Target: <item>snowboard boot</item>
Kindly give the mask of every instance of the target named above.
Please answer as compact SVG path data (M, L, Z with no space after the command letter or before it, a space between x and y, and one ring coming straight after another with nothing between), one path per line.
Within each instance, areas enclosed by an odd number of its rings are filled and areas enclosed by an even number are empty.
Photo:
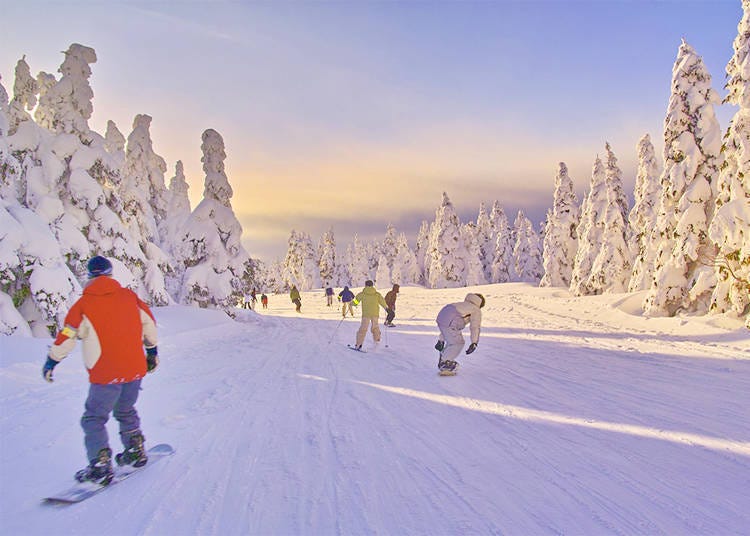
M121 466L128 465L135 467L141 467L146 464L148 460L144 446L145 438L142 433L137 432L131 435L130 435L127 441L127 446L123 452L117 454L115 458L117 465Z
M96 459L92 460L88 466L75 474L75 479L79 482L90 482L104 486L108 485L114 476L111 460L112 451L108 448L102 448L99 452Z

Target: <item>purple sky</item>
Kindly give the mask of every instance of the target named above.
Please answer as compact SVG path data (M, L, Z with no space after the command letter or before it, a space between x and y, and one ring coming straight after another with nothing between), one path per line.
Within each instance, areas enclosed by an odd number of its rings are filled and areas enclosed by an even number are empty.
M557 162L566 161L580 197L587 187L594 158L609 140L622 167L627 191L632 193L635 171L635 144L647 132L661 154L662 125L669 95L672 66L682 37L701 54L722 97L725 72L742 12L740 0L681 1L413 2L28 2L5 4L0 69L3 85L12 94L14 64L24 53L33 73L58 70L62 53L73 41L95 48L98 56L91 81L95 96L91 127L102 133L111 118L127 137L136 113L151 114L154 149L168 161L167 184L179 159L184 162L193 207L201 198L204 178L200 161L200 136L207 127L221 132L227 146L227 173L235 192L233 205L244 229L244 242L250 254L268 260L284 255L291 228L308 231L315 240L332 224L341 250L356 232L365 237L382 237L389 221L413 241L422 219L431 219L446 190L463 219L476 218L479 203L500 200L511 220L521 208L537 223L551 204ZM716 112L724 130L734 110L724 105Z

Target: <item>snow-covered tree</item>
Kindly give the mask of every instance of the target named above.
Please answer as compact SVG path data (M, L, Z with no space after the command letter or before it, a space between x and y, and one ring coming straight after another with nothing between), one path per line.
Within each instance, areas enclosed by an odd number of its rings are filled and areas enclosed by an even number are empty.
M711 299L711 310L715 312L733 311L738 314L747 313L750 302L750 0L742 0L743 15L738 28L738 34L734 41L734 54L726 66L728 95L724 101L739 107L731 122L724 141L724 163L719 173L715 213L709 229L709 236L718 247L718 254L716 258L716 275L717 283ZM750 328L750 314L746 322Z
M466 249L463 241L460 221L454 207L447 195L444 191L441 205L436 211L435 219L431 226L428 257L429 267L429 278L428 283L431 288L446 288L459 287L465 285L466 277L466 269L465 265Z
M397 242L397 253L395 258L391 275L392 283L402 285L419 283L421 278L421 273L416 256L408 244L406 235L403 232L399 234Z
M378 287L383 288L388 288L391 284L391 270L388 265L387 258L385 254L381 254L378 260L378 266L376 271L375 280Z
M8 136L9 122L9 107L8 94L5 88L2 83L2 77L0 74L0 137Z
M15 70L15 80L13 92L14 96L9 105L9 133L13 135L21 122L33 120L29 112L36 106L37 102L38 85L36 79L31 75L29 66L24 57L18 61Z
M354 286L364 285L365 280L372 279L373 276L370 270L370 266L369 257L364 246L355 232L352 243L348 244L346 258L349 269L350 279L348 283Z
M390 223L388 223L384 238L380 245L379 249L380 255L384 256L389 270L392 268L394 259L397 252L397 232L395 227ZM379 262L378 266L380 266Z
M231 206L232 189L227 178L224 167L225 153L223 140L219 133L209 128L202 134L203 169L206 174L203 197L186 222L179 257L184 260L186 268L182 286L181 301L185 303L195 303L202 307L229 309L239 303L243 293L242 277L249 257L241 242L242 228Z
M120 131L112 120L107 121L107 127L104 140L104 148L111 156L113 163L113 167L118 170L122 170L125 164L126 156L125 148L126 144L126 140L124 136Z
M288 243L288 248L286 256L283 262L283 277L288 287L295 286L301 291L320 287L321 285L319 265L316 250L313 245L310 235L304 232L299 232L292 230Z
M632 252L628 242L627 213L627 201L623 192L621 171L617 165L617 160L608 142L605 147L607 155L605 170L605 181L607 192L607 203L603 216L603 228L600 247L594 261L589 278L589 287L596 294L607 292L625 292L632 273Z
M428 281L428 255L429 247L430 225L426 220L423 220L418 233L414 252L417 260L417 264L420 275L420 283Z
M541 249L538 235L534 229L532 222L524 215L523 211L519 211L516 218L514 225L516 240L513 252L513 262L516 280L523 282L538 283L542 276L543 271Z
M149 130L152 119L149 115L137 114L134 120L133 129L128 138L121 190L125 213L125 220L133 235L145 250L146 242L160 243L159 227L165 216L166 206L166 190L164 182L164 174L166 170L166 162L154 152ZM232 194L230 187L229 194L230 199ZM224 198L224 193L218 193Z
M94 49L78 44L72 44L65 53L65 58L58 71L62 76L60 80L46 90L44 94L40 96L40 106L48 117L48 123L45 127L58 133L72 133L77 135L82 141L86 142L90 140L90 130L88 122L93 112L93 92L89 83L89 79L92 73L90 65L96 62L97 58Z
M496 231L493 226L493 222L490 218L486 211L484 203L480 203L479 212L476 223L477 230L476 234L477 242L479 249L479 256L482 266L486 282L491 280L492 265L494 258L494 254L496 235Z
M607 196L606 173L600 158L597 155L593 167L589 190L583 200L580 223L577 230L578 240L578 249L576 253L571 280L570 291L577 296L596 293L590 285L590 277L593 265L602 242L602 235L604 231L604 215L608 202Z
M638 164L634 196L635 200L634 206L629 215L629 222L630 234L635 254L632 273L628 288L630 292L642 291L649 286L653 275L653 264L654 260L649 253L656 250L648 245L657 238L653 235L656 222L657 210L661 192L659 178L660 169L650 137L647 133L639 141L637 145Z
M494 223L494 227L496 231L495 247L493 257L493 261L490 281L493 283L503 283L511 281L513 250L515 244L513 234L513 232L503 208L496 201L491 214L491 219Z
M474 222L469 222L462 226L462 239L464 244L465 250L464 264L465 268L465 285L470 286L480 285L488 283L484 273L484 267L482 263L482 254L479 245L479 230Z
M578 245L577 229L580 217L578 203L574 190L572 179L568 176L568 169L565 163L560 161L555 179L555 188L553 200L553 206L546 223L543 244L543 260L544 274L539 286L567 287L570 285L575 257Z
M708 238L708 226L713 216L716 194L716 182L721 161L721 134L713 106L720 103L719 96L711 86L711 77L702 60L690 45L683 40L673 69L672 92L665 121L664 142L664 156L665 168L661 177L662 193L657 221L660 242L656 257L654 278L644 301L644 313L653 316L670 316L681 310L692 312L706 312L716 280L711 260L715 257L715 246Z
M320 280L325 285L338 285L336 266L337 261L336 256L336 245L333 227L330 227L321 237L318 250Z
M30 323L31 331L38 336L54 336L75 296L81 293L80 285L66 264L56 238L50 230L46 222L34 212L16 203L0 201L0 285L2 292L12 297L13 302Z

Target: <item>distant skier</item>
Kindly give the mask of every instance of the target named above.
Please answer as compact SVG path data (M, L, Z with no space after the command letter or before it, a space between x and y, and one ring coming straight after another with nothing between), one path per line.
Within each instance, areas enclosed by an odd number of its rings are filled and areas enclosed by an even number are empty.
M365 288L353 300L353 305L362 304L362 319L360 327L356 335L355 349L360 350L365 339L368 327L371 326L371 330L375 343L380 343L381 334L378 323L379 319L379 305L388 311L388 308L383 297L374 287L373 281L367 280L365 284Z
M355 297L354 293L350 290L348 286L344 286L343 290L339 294L339 298L342 303L342 317L345 318L348 311L353 318L354 315L352 307L352 303Z
M467 356L476 350L480 333L481 323L481 309L485 304L485 298L480 293L468 293L464 301L447 305L442 308L438 314L436 321L441 333L435 347L440 353L438 367L441 372L449 373L455 371L458 365L455 359L463 348L465 342L461 331L468 323L470 326L471 342L466 351Z
M148 306L132 291L123 287L111 276L113 266L107 258L96 256L89 260L87 267L90 280L84 289L82 297L73 304L65 319L65 326L58 334L49 351L43 370L43 377L49 382L53 382L53 368L75 348L76 339L82 339L84 364L88 370L90 385L81 424L85 437L85 445L89 465L76 473L75 478L80 482L89 481L105 485L113 478L112 455L105 426L111 412L119 423L120 437L125 450L115 457L118 464L140 467L147 462L138 413L134 407L138 397L142 378L158 366L157 331L154 317ZM147 351L144 357L144 343Z
M251 300L251 309L254 310L257 302L257 291L254 287L250 294Z
M400 288L399 284L394 284L391 290L386 294L384 298L386 303L389 310L387 313L384 325L389 327L393 327L394 325L392 322L395 317L395 313L396 301Z
M334 290L332 287L328 287L325 289L325 293L327 301L327 307L331 307L333 303Z
M267 309L268 305L268 296L264 293L262 293L261 298L262 307L263 309Z
M243 304L243 308L246 309L251 309L251 301L252 299L250 295L248 294L247 293L244 297Z
M301 313L301 297L299 291L294 284L290 292L290 297L291 301L295 304L296 308L296 312Z

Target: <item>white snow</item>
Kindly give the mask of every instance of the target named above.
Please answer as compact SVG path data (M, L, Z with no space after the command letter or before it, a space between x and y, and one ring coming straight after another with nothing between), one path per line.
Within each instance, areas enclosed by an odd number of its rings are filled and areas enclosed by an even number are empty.
M160 368L145 379L138 407L148 445L167 441L177 449L176 455L81 504L63 508L43 507L39 499L65 487L85 461L79 421L88 386L78 349L55 369L55 383L47 384L40 375L49 340L18 336L0 337L0 534L216 535L253 534L630 534L747 534L750 516L750 332L731 314L701 317L647 318L637 315L644 293L573 297L565 290L514 283L438 290L401 286L395 327L384 332L380 345L363 354L348 350L360 321L355 318L340 322L340 308L327 308L322 290L303 293L302 315L295 313L287 295L271 295L269 310L237 311L238 322L217 311L175 306L154 309L160 328ZM461 300L467 291L482 292L487 298L479 347L470 357L462 354L459 375L447 378L436 375L435 316L443 304ZM111 420L108 428L116 449L117 427Z

